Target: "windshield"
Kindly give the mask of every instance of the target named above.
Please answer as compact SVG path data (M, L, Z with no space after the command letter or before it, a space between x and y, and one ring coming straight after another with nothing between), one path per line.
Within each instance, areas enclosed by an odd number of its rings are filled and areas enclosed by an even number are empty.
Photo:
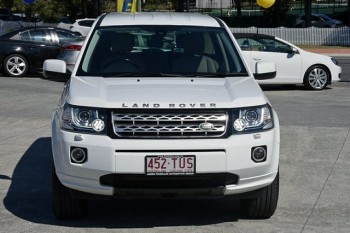
M319 17L326 21L329 21L333 19L326 15L318 15Z
M182 26L165 26L157 25L155 26L128 26L102 27L96 29L83 56L77 75L86 76L120 77L135 76L151 77L158 76L190 76L217 77L230 76L246 76L247 72L237 51L231 39L225 29L221 28L196 27Z

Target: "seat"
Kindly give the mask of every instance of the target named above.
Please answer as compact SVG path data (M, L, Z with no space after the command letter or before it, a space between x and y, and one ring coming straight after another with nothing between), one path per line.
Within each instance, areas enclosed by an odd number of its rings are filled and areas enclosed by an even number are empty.
M174 56L172 67L172 72L179 73L216 73L219 68L218 62L209 56L204 54L205 44L204 38L202 33L197 33L191 32L193 33L181 34L177 35L176 40L176 44L177 48L176 51L180 51Z
M134 36L129 33L114 33L110 40L110 56L106 56L101 66L103 72L107 73L114 72L140 72L142 69L142 61L135 56L132 52L134 45Z

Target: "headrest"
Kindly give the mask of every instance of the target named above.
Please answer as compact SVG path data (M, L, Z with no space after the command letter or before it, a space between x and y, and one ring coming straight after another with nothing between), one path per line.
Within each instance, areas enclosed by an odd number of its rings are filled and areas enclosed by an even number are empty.
M111 51L115 53L124 52L131 52L134 46L134 37L132 34L128 33L115 33L113 37L111 39Z
M203 34L201 33L189 33L185 34L180 34L176 36L177 47L185 49L184 50L184 52L189 53L198 54L202 54L204 51L204 41Z

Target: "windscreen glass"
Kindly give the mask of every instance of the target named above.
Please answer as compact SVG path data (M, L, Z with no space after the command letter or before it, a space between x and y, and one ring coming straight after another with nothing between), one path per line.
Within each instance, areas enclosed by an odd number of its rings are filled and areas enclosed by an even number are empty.
M231 39L225 29L221 28L195 27L181 26L136 26L102 27L95 30L84 53L76 75L113 77L136 76L152 77L157 76L222 76L248 76L247 72L237 51Z

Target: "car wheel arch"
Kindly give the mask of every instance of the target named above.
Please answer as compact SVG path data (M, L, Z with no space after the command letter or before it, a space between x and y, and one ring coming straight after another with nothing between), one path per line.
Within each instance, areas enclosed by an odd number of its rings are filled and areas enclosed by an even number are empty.
M331 83L332 78L331 73L329 69L326 65L319 63L311 65L307 68L304 74L303 81L304 86L306 84L308 75L313 68L318 67L322 67L327 73L327 83L326 85Z
M1 61L1 69L4 74L4 63L7 58L12 55L18 55L22 56L26 60L28 67L26 72L30 71L31 67L31 63L30 58L29 60L25 53L17 52L18 51L14 52L14 51L7 54L4 54L3 59Z

